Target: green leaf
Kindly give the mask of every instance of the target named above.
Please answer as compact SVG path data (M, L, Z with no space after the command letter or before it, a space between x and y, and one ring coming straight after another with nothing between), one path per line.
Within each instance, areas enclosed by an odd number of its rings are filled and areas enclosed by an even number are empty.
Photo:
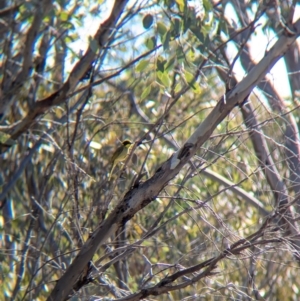
M171 36L171 32L169 29L165 35L164 35L162 39L163 45L163 49L165 50L169 50L169 44Z
M161 22L158 22L157 25L157 29L160 36L163 37L167 31L167 27Z
M220 19L219 26L220 31L224 32L226 36L227 35L228 37L229 33L228 26L227 27L227 22L226 22L222 19L221 21Z
M73 33L68 35L67 35L64 40L66 43L71 43L76 41L80 38L79 37L77 33Z
M17 143L16 142L16 141L12 140L14 139L11 139L9 134L5 133L0 131L0 144L4 144L10 146L11 146Z
M170 71L170 70L174 69L174 64L176 59L174 55L168 62L167 60L167 64L165 64L164 68L166 71Z
M67 21L69 18L69 16L67 12L63 11L60 13L60 19L63 21Z
M206 11L207 12L211 12L213 10L213 6L210 0L203 0L203 5Z
M185 55L181 47L177 47L176 52L176 58L177 56L178 63L180 63L185 59Z
M180 83L177 83L174 90L175 93L178 93L181 89L182 88Z
M176 0L176 2L178 5L180 12L184 12L185 5L184 0Z
M184 73L185 78L190 87L195 91L193 92L200 93L201 93L201 89L198 83L196 82L193 74L185 70Z
M153 23L153 16L149 14L147 14L143 19L143 25L145 29L149 29Z
M157 74L157 76L160 81L165 87L169 87L170 85L170 80L168 74L165 72L161 73L163 72L158 71Z
M175 36L180 34L181 29L182 25L182 21L178 18L173 18L172 22L173 34Z
M67 21L65 21L61 23L61 27L65 29L71 29L72 31L75 30L75 26L74 26L73 22Z
M136 67L136 71L139 72L141 72L145 70L147 66L148 68L149 64L149 61L147 60L141 60Z
M159 56L156 61L156 70L162 72L162 74L165 70L165 64L167 61L161 56Z
M156 45L156 37L152 36L153 37L147 38L145 43L147 48L149 49L153 49Z
M194 75L191 73L185 70L184 72L184 76L185 76L187 82L190 83L194 80Z
M192 90L193 88L194 93L199 94L201 94L202 90L200 85L198 84L200 83L194 82L191 86Z
M198 39L202 44L205 38L205 35L203 33L199 28L199 27L194 26L190 28L192 29L191 30L193 33Z
M150 85L146 87L141 96L142 101L143 100L150 94L151 90L151 85Z

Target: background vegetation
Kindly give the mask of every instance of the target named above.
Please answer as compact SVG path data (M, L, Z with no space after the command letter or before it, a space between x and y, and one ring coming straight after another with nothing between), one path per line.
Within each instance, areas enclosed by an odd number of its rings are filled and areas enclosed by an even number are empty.
M160 0L114 1L0 1L0 82L0 186L1 217L0 222L0 300L296 300L300 299L299 258L299 230L300 154L299 133L300 49L298 37L300 33L299 6L296 1L208 1ZM108 181L111 154L125 138L135 142L130 158L118 167L112 181ZM174 171L172 160L192 146L191 156ZM281 56L279 73L288 73L286 84L281 75L267 73ZM257 67L268 55L274 58L263 71ZM225 115L215 124L211 113L214 109ZM244 95L240 100L231 101L237 95Z

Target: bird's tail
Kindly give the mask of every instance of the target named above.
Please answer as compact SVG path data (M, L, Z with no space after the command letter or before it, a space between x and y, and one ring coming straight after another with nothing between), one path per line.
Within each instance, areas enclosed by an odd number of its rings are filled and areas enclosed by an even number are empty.
M115 166L116 166L116 164L114 161L112 168L110 172L109 179L110 182Z

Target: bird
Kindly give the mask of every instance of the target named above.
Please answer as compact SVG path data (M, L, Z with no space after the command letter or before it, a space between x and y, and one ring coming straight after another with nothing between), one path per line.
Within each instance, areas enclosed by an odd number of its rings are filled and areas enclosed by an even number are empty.
M111 172L110 173L109 180L111 179L114 169L118 163L123 161L126 160L126 159L129 154L133 143L129 140L127 139L123 141L121 146L117 148L115 152L113 154L110 161L112 164Z

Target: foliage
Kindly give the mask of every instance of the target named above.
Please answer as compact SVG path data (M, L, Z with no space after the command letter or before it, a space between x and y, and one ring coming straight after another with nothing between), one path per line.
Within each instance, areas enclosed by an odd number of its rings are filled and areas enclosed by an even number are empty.
M249 74L255 63L251 55L258 40L255 35L263 35L261 42L266 53L281 36L299 36L299 21L292 23L294 10L299 11L299 5L256 1L198 1L171 0L142 1L119 1L113 6L110 1L54 1L44 0L39 3L35 1L5 1L0 8L1 56L0 160L1 206L0 232L1 238L0 263L1 300L49 300L59 281L91 239L132 191L152 181L161 170L173 171L168 164L176 151L184 149L191 137L220 103L228 104L226 97L242 80L238 73ZM75 300L126 300L150 299L157 300L298 300L300 283L297 266L299 262L298 224L300 150L297 113L300 85L297 75L299 64L296 59L300 49L298 41L290 45L284 57L291 94L287 96L276 90L271 78L266 75L243 101L235 106L213 132L189 159L153 199L147 200L127 218L121 221L94 253L67 295ZM133 151L127 160L116 168L112 181L108 181L112 154L125 138L135 142Z

